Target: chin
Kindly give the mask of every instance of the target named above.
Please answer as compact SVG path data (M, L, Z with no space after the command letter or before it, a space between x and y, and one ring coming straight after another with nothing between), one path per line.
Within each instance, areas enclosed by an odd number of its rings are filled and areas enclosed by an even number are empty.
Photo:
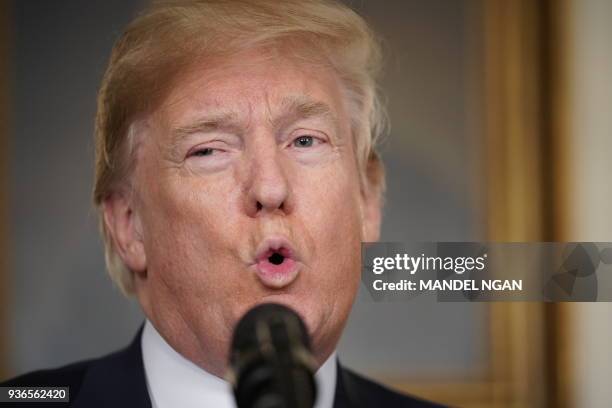
M337 305L316 299L310 297L306 299L287 294L273 295L267 296L257 303L263 303L272 302L281 304L290 308L296 312L303 321L307 329L316 358L321 364L325 360L335 347L345 322L348 317L348 313L351 307L345 312Z
M322 308L325 303L309 297L305 299L301 296L294 294L285 292L281 293L280 292L266 295L249 305L245 306L244 310L242 310L238 319L251 308L257 305L267 303L278 303L291 309L298 314L305 324L311 336L321 330L321 324L330 317ZM331 304L328 308L332 309Z

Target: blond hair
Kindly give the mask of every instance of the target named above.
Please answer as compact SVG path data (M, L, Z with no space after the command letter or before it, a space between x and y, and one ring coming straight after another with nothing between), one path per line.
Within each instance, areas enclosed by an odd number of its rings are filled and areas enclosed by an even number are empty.
M383 130L386 118L379 99L376 82L380 67L380 48L376 37L362 18L350 8L330 0L168 0L155 2L130 24L114 46L99 92L95 131L96 147L94 201L99 210L104 201L124 183L131 170L134 125L137 120L150 113L160 104L175 81L197 61L260 46L284 46L303 58L323 57L340 77L346 95L351 117L351 126L357 154L356 160L362 177L362 186L374 176L376 184L383 185L382 168L375 149L376 142ZM101 227L104 240L107 268L112 279L126 295L133 294L133 276L115 250L110 233L101 216Z

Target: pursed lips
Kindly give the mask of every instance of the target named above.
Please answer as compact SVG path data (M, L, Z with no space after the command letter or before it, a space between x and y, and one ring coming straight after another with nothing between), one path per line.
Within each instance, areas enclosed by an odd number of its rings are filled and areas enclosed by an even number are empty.
M277 236L264 239L258 247L253 258L253 265L256 275L262 284L271 289L281 289L290 285L298 277L301 267L301 262L298 255L290 242L283 237Z

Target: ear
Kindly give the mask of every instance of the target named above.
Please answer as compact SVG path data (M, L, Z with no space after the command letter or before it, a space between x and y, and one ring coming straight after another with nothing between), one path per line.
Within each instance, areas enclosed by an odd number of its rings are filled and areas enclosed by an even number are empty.
M383 197L385 189L385 179L384 168L378 154L372 152L370 156L366 167L365 184L363 191L363 225L362 238L364 242L374 242L379 240L382 217L382 213Z
M134 272L137 276L142 278L146 277L147 264L142 235L142 229L139 217L134 210L132 199L122 192L116 192L107 197L103 202L102 206L104 221L107 230L111 236L114 247L117 252L130 271Z

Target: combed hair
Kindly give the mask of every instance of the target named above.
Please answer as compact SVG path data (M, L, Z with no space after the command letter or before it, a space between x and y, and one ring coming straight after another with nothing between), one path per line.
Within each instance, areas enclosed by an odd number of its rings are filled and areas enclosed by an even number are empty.
M328 0L166 0L153 2L144 12L131 22L115 44L99 90L95 132L95 144L96 148L94 202L100 212L104 200L126 183L133 163L133 138L135 123L158 108L179 77L198 62L257 47L275 47L306 61L323 61L335 70L341 81L351 119L351 128L356 148L356 160L360 170L362 189L373 183L384 189L383 170L375 146L385 127L386 116L378 95L377 82L381 64L381 55L379 42L362 17L345 5ZM133 276L116 251L112 239L101 214L100 221L105 247L107 269L112 279L126 295L133 294Z

